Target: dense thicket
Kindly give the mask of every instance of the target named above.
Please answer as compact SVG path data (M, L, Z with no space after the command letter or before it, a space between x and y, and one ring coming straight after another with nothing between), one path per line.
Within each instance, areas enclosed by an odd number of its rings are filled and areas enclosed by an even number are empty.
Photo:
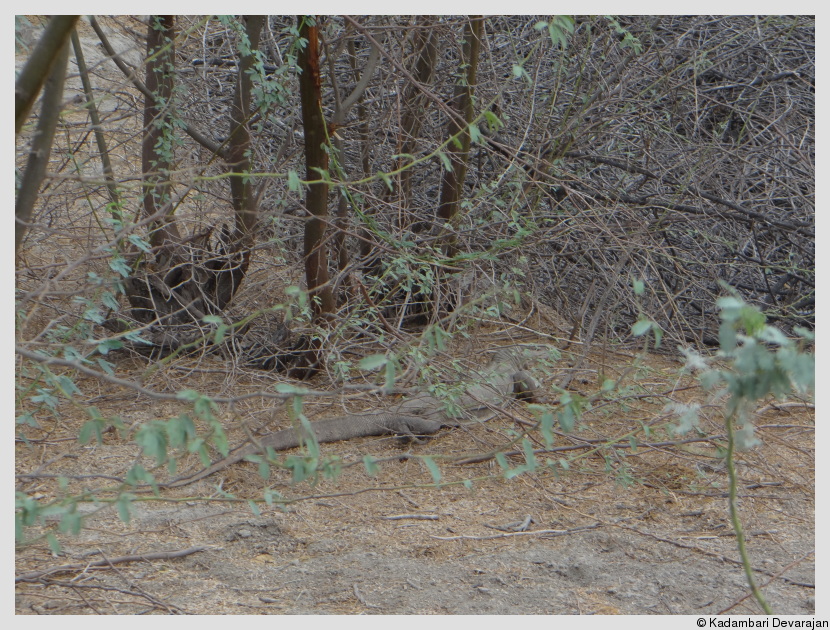
M685 17L578 18L487 17L480 21L476 71L469 74L470 18L319 17L320 110L326 122L328 169L315 177L329 184L322 250L337 303L321 334L332 342L359 331L386 340L390 329L430 323L449 329L458 321L450 312L474 315L515 294L550 305L573 324L573 335L588 343L598 334L625 338L640 315L652 318L673 338L709 344L716 336L715 299L728 283L780 325L812 327L814 308L814 223L815 33L813 17ZM173 90L165 132L172 213L189 257L174 268L192 270L224 253L237 206L227 179L251 185L245 212L257 212L251 267L234 305L222 312L226 324L292 299L284 287L301 283L307 210L304 136L298 72L305 49L295 17L267 17L252 58L244 20L177 17ZM144 338L168 349L215 340L216 319L174 340L145 318L134 318L118 295L117 280L152 273L171 292L168 273L147 272L140 261L159 261L151 222L141 219L141 162L135 157L142 140L142 97L133 82L144 74L147 27L131 17L104 20L106 36L134 71L130 80L98 52L97 35L83 25L94 104L108 145L120 205L114 208L85 102L71 62L66 105L51 164L17 259L17 298L21 315L20 342L56 337L109 319L111 334L140 326ZM234 159L229 153L229 111L234 105L238 69L243 60L250 80L249 147ZM440 213L443 173L452 168L466 135L470 145L456 213ZM264 366L273 367L281 350L291 351L284 327L268 324ZM18 141L19 167L32 133L25 128ZM637 279L646 283L639 297L631 289ZM469 93L472 111L457 103ZM79 295L74 306L61 297Z

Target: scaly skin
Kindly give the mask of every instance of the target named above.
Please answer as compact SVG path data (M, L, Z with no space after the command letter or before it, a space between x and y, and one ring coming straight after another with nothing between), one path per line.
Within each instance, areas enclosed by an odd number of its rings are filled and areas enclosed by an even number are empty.
M322 443L346 440L358 437L386 435L396 435L414 437L434 434L443 427L459 426L458 419L447 416L445 402L427 394L417 394L394 406L378 412L341 416L311 423L317 442ZM519 358L507 351L500 351L484 372L480 381L469 386L455 402L456 406L465 412L473 412L498 404L512 394L524 399L532 396L538 386L533 378L524 370ZM227 456L190 476L181 477L160 486L172 488L185 486L209 476L269 447L276 451L280 451L298 447L301 443L299 431L292 428L280 430L262 437L257 444L248 442L230 452Z

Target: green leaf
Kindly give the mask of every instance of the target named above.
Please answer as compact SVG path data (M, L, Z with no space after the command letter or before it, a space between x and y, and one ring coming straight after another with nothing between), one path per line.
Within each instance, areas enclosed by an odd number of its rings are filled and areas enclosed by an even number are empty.
M387 392L391 392L394 386L396 378L396 374L395 363L391 361L386 363L384 370L384 390Z
M74 383L70 378L64 375L59 375L61 376L56 377L56 381L57 385L63 394L71 399L72 395L81 393L80 391Z
M484 115L488 125L493 132L498 131L504 124L496 115L496 114L489 110L485 110Z
M109 375L114 375L114 368L113 364L100 358L96 358L96 362L103 371Z
M447 172L451 172L453 169L451 161L449 157L443 151L438 151L437 154L442 163L444 168Z
M765 326L766 320L766 316L761 311L754 307L750 306L746 306L741 309L741 322L748 335L756 335L760 333Z
M123 342L119 339L105 339L97 345L96 349L99 353L103 355L107 355L110 350L115 350L123 348Z
M152 253L152 246L138 234L132 234L128 236L128 241L137 247L137 248L146 253Z
M224 341L226 332L230 328L226 324L222 324L217 327L214 336L213 343L217 345L221 344Z
M807 329L799 326L794 326L793 330L795 334L809 341L813 341L815 338L814 332Z
M277 392L281 394L301 396L306 394L310 391L307 388L286 383L277 383L274 388Z
M726 321L736 321L740 316L740 312L744 304L741 300L731 296L718 298L716 302L717 305L720 310L720 318Z
M268 488L263 492L263 498L265 502L269 507L273 506L275 498L279 501L282 501L282 495L278 491Z
M65 346L63 349L64 358L70 361L74 361L79 363L83 363L87 362L84 356L73 347L71 346Z
M24 424L31 427L36 428L41 428L34 417L31 412L26 412L16 418L16 424Z
M533 446L531 442L526 437L522 441L522 448L525 459L526 465L523 467L528 471L532 471L536 469L537 465L537 461L535 455L533 451Z
M149 483L153 484L155 483L153 475L145 469L139 464L135 464L128 472L126 476L126 481L132 485L137 485L141 483Z
M102 301L103 305L112 310L116 311L120 308L116 297L112 293L107 291L102 294Z
M59 555L61 552L61 547L56 537L53 532L48 532L46 535L47 542L51 552L55 555Z
M194 402L200 398L201 394L195 390L187 389L177 392L176 397L179 401L180 400L187 402Z
M167 421L165 426L170 445L172 448L181 448L185 446L189 440L195 437L196 433L195 425L190 417L184 413Z
M98 445L102 444L102 436L101 423L96 420L90 420L83 425L79 433L78 442L82 445L88 444L91 440L93 436L94 436Z
M367 454L363 458L363 462L367 475L371 477L375 476L378 472L379 468L376 462L375 458Z
M82 526L82 519L81 515L73 511L71 512L66 512L61 519L58 526L59 531L63 533L69 533L75 535L80 533Z
M117 509L120 520L125 523L129 523L131 519L131 515L130 506L134 497L128 493L122 493L118 498L116 502Z
M213 412L215 408L215 404L206 396L202 395L193 402L194 413L200 418L207 421L211 421L214 420L214 416Z
M757 332L757 337L762 341L778 345L783 347L791 345L792 342L778 329L773 326L764 326Z
M478 145L482 140L482 134L478 126L472 123L468 126L471 142Z
M733 351L737 346L737 332L732 322L726 320L721 323L719 330L719 342L721 350L728 353Z
M568 34L574 32L575 22L574 17L559 15L553 17L551 22L547 25L550 38L554 46L560 45L563 50L567 48L568 40Z
M567 433L572 431L575 425L576 417L573 408L571 404L567 404L560 409L557 414L559 424L563 431Z
M540 417L540 429L545 442L546 448L550 449L554 442L553 427L554 417L550 410L546 410Z
M429 471L436 486L440 483L441 477L441 472L438 466L435 462L432 457L428 456L423 456L421 459Z
M155 457L157 464L163 463L166 459L167 447L167 439L165 430L161 423L155 421L144 425L136 433L135 440L142 448L143 453L150 457Z
M742 428L735 432L734 436L736 449L740 451L745 451L761 444L761 441L754 435L754 425L747 423Z
M635 295L640 296L644 293L644 288L645 286L642 280L638 279L634 279L632 283L633 288Z
M387 187L390 192L394 191L394 185L392 180L390 176L385 172L379 171L378 176L383 180Z
M261 513L257 505L253 500L249 499L248 498L248 503L249 507L254 515L258 517L262 514Z
M652 322L652 330L654 335L655 341L655 348L659 348L661 344L663 333L662 329L656 322Z
M120 275L125 278L129 277L131 275L132 271L130 267L123 258L119 257L114 259L109 262L109 267L114 271Z
M289 190L292 192L300 193L302 189L302 184L300 178L295 170L289 170L288 173L288 182L287 182Z
M331 184L332 182L330 174L328 170L317 167L311 167L311 170L315 171L320 175L320 179L325 182Z
M385 355L381 354L376 354L362 358L358 364L361 370L368 371L374 370L385 365L389 362L389 358Z
M650 330L652 326L652 321L645 319L640 319L633 325L631 329L633 335L637 337L641 336L645 334Z
M227 456L229 449L229 445L226 434L222 425L215 418L211 423L212 432L211 439L214 445L220 452L223 456Z
M100 310L96 307L90 307L83 312L83 318L96 324L102 324L105 318Z
M202 438L197 438L189 444L188 449L189 452L197 452L203 467L207 467L211 464L211 460L205 442Z
M299 412L297 412L295 407L295 412L304 430L305 436L305 445L310 457L316 462L320 456L319 444L313 428L309 420L305 414L301 413L301 406ZM298 396L295 401L299 401L302 405L302 399Z
M665 406L666 411L679 415L677 423L673 428L674 433L678 435L682 435L690 431L699 425L699 412L700 406L695 403L688 404L682 403L671 403Z

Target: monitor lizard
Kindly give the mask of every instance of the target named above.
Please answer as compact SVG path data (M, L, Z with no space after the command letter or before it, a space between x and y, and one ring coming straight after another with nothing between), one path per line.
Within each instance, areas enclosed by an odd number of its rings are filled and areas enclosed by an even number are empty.
M340 441L354 438L384 435L397 435L415 438L436 433L443 427L458 427L461 418L449 416L445 401L426 393L419 393L380 411L340 416L310 423L318 443ZM501 403L511 395L524 399L531 399L539 386L535 379L526 371L523 357L513 350L499 350L474 384L465 389L455 402L456 408L466 413L473 413ZM180 477L159 486L169 488L186 486L226 468L269 447L276 451L298 447L301 443L301 429L287 428L269 434L259 439L257 443L247 442L231 451L228 455L196 473Z

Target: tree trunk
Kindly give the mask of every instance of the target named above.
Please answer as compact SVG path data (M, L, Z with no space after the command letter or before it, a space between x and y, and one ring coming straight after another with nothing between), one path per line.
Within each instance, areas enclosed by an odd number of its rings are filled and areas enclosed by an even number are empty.
M250 172L250 137L246 128L250 110L251 79L246 70L253 66L252 53L242 55L233 104L230 110L229 168L232 203L236 222L235 230L229 230L225 225L182 237L172 217L175 206L170 175L173 168L174 93L175 62L174 55L175 21L173 16L155 16L150 19L147 43L147 62L142 159L145 186L143 202L145 215L155 221L149 237L155 256L152 266L143 263L136 255L136 270L127 282L127 296L132 306L132 316L141 323L160 325L156 344L169 351L203 338L209 330L203 327L207 315L221 315L239 287L248 267L250 247L253 243L253 228L257 220L256 200L244 175ZM263 18L255 17L245 21L252 52L257 49Z
M256 199L253 194L251 181L242 175L250 172L250 159L251 141L248 125L251 113L250 105L252 84L249 72L254 64L255 58L253 54L241 55L238 67L236 82L236 88L230 113L230 131L228 156L231 174L230 184L237 229L246 245L251 245L253 232L258 216ZM258 49L265 16L245 16L244 21L252 53Z
M56 15L51 17L49 22L43 34L16 81L15 90L15 134L19 133L33 105L51 70L74 28L79 16L75 15Z
M461 126L455 118L449 119L447 136L458 138L449 143L448 150L452 168L443 172L437 217L444 223L452 224L457 213L467 171L467 161L470 145L469 124L474 120L474 112L472 96L475 84L483 22L483 17L471 17L464 30L463 56L462 63L467 67L464 76L460 78L456 86L452 105L464 120L465 126ZM444 247L446 255L454 255L456 250L455 237L447 234Z
M324 147L329 142L321 105L321 84L318 31L316 24L310 26L308 17L299 16L299 35L307 42L305 47L299 54L298 58L301 106L303 121L305 146L306 180L321 180L321 171L328 172L328 155ZM315 318L319 320L334 312L335 306L328 276L328 262L326 254L325 239L328 211L328 184L323 181L307 186L306 207L309 214L305 224L304 245L305 266L307 286Z
M405 110L401 123L401 135L403 139L400 153L405 154L414 154L417 150L417 140L425 108L426 98L415 85L409 84L403 101ZM419 51L413 74L417 81L426 86L431 82L434 72L437 53L437 36L430 24L429 18L423 18L423 23L416 32L413 44L414 48ZM407 169L400 174L400 203L405 213L410 209L412 169ZM395 169L400 169L404 162L399 159Z
M144 185L143 202L145 216L155 218L149 242L155 247L162 247L168 250L159 256L163 259L172 256L171 250L180 240L180 235L175 223L170 222L169 216L172 211L170 172L172 165L172 143L164 140L165 130L171 129L173 88L174 84L174 58L175 16L153 16L149 19L147 41L146 87L154 98L145 98L144 117L144 132L142 140L142 168Z
M68 41L58 51L46 82L41 110L29 157L16 202L15 213L15 251L16 253L28 228L34 206L40 191L40 186L45 175L50 156L54 135L61 109L68 57Z
M120 204L120 198L114 176L105 135L101 123L81 44L77 31L72 31L71 38L73 49L87 104L88 114L90 119L102 165L102 169L111 203L113 207L113 218L119 219L118 208Z

